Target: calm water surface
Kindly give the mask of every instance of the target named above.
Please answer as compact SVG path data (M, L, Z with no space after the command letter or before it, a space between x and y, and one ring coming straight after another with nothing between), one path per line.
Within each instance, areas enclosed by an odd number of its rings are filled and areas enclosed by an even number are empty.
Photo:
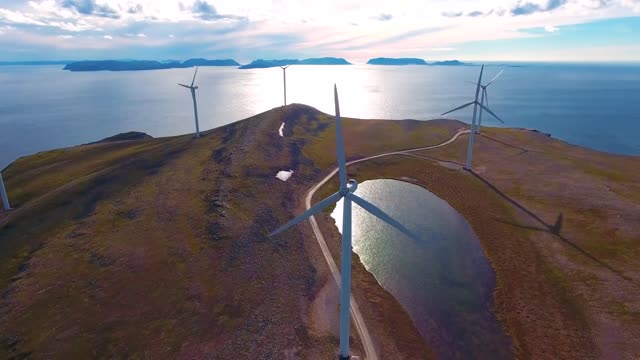
M471 227L460 214L443 200L419 186L395 180L372 180L361 183L355 193L375 204L420 236L422 240L418 242L403 235L354 204L353 209L353 249L359 256L363 264L376 278L406 309L419 331L435 349L441 359L505 359L511 356L511 341L504 333L491 310L494 285L494 274ZM342 226L342 200L332 214L340 230Z
M62 71L60 66L0 66L0 169L18 157L43 150L89 142L126 131L142 131L156 137L194 132L192 106L189 91L176 85L191 80L193 69L177 69L131 72L96 72L74 73ZM491 108L507 121L507 126L535 128L572 143L616 153L640 154L640 145L636 136L640 131L640 66L622 65L548 65L536 64L522 67L506 67L503 75L489 89ZM339 84L342 115L361 118L418 119L438 118L439 114L472 99L474 87L464 82L477 79L479 67L385 66L354 65L350 66L294 66L287 69L288 101L307 104L329 113L333 112L332 84ZM200 69L197 84L201 128L209 129L251 116L282 104L282 76L280 68L247 70L207 67ZM504 67L491 66L486 69L487 80ZM471 110L454 114L456 118L468 121L472 115ZM486 125L500 125L487 116Z

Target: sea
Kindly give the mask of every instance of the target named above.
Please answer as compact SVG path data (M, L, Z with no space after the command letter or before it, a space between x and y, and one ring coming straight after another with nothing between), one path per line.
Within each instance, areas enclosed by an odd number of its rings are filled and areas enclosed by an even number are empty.
M189 90L177 85L191 82L194 68L128 72L67 72L59 65L43 66L0 66L0 170L19 157L45 150L87 143L126 131L141 131L155 137L194 133L193 106ZM482 124L536 129L573 144L617 154L640 155L640 64L489 63L484 69L483 83L505 70L488 88L490 108L504 120L505 125L485 115ZM440 118L442 113L473 100L480 66L381 66L367 65L323 66L301 65L287 68L287 102L306 104L333 115L333 84L338 84L342 116L370 119L413 119L424 120ZM232 67L202 67L196 79L200 129L212 129L283 105L283 74L280 68L242 70ZM445 116L467 122L471 120L472 108Z

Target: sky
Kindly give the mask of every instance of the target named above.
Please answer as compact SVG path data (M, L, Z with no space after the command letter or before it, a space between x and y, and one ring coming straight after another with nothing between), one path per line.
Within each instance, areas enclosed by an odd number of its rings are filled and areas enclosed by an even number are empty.
M0 61L39 60L128 59L183 60L195 57L214 59L232 58L242 63L257 59L325 57L342 57L354 63L362 63L373 57L415 57L427 60L548 61L592 62L625 61L640 61L640 0L383 0L179 0L0 0Z

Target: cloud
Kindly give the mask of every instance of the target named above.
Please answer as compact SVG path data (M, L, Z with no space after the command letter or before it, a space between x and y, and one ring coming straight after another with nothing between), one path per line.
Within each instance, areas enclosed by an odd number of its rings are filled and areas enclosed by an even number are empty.
M622 0L622 5L627 7L631 9L636 12L640 12L640 0Z
M391 44L409 39L415 37L431 33L435 33L447 29L446 27L429 27L405 32L393 36L381 39L344 48L343 50L358 50L370 48L384 45Z
M147 35L143 33L138 33L136 36L136 37L141 38L147 38Z
M203 20L214 20L222 18L217 12L214 6L210 4L205 1L200 0L196 0L192 7L192 12L198 17Z
M142 13L143 11L143 6L140 4L132 5L134 4L130 5L127 11L129 14L133 14Z
M23 13L18 11L14 11L7 9L0 8L0 21L16 24L29 25L37 25L42 26L47 25L43 22L29 16Z
M558 28L554 26L550 25L548 25L544 27L544 30L551 33L558 31Z
M523 4L519 3L519 4L512 8L511 10L511 14L515 16L525 15L534 14L532 13L543 11L541 7L539 5L532 3L525 3Z
M94 26L87 23L81 20L80 20L75 23L67 22L50 21L47 25L58 28L64 31L77 32L92 30L98 30Z
M65 39L70 39L74 37L71 35L58 35L58 38Z
M538 4L529 2L518 2L516 6L511 9L511 14L515 16L525 15L529 15L538 12L547 12L552 11L566 4L568 0L549 0L546 6L542 6ZM602 4L608 0L599 0L600 4Z
M196 18L206 21L210 21L226 19L237 20L243 20L247 18L233 15L227 15L219 14L214 6L203 0L196 0L190 8L188 8L181 3L179 3L180 10L190 10Z
M464 16L462 11L458 12L447 11L449 12L444 12L443 11L442 16L452 18Z
M277 1L245 0L0 0L0 31L4 32L0 44L4 58L47 58L54 54L69 58L101 58L117 56L125 58L182 58L200 56L225 56L244 61L256 58L338 56L357 62L380 56L455 57L468 61L473 45L486 40L493 41L487 54L503 40L518 42L520 38L539 37L541 42L563 40L544 31L555 31L564 34L567 26L575 26L600 20L623 18L636 14L631 9L640 8L639 0L493 0L481 3L464 0L435 1L430 3L430 11L424 12L424 3L419 0L396 1L391 9L384 0ZM616 41L614 26L600 30L601 36ZM635 29L637 22L620 20L625 28ZM56 37L70 33L75 38L64 41ZM14 31L2 29L6 25L16 26ZM546 48L539 50L541 54L552 51ZM289 38L283 34L296 35ZM425 24L434 29L425 29Z
M383 13L375 17L376 20L383 21L388 21L392 19L394 17L391 14Z
M60 5L64 8L71 9L75 11L80 14L101 17L117 19L121 17L117 12L117 11L105 4L105 5L98 4L93 0L62 0Z

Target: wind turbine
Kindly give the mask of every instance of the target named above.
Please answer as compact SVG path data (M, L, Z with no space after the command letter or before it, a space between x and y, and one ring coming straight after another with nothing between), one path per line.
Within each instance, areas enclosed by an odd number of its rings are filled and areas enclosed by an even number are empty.
M8 198L3 181L1 172L0 174L0 197L2 198L3 206L4 210L7 211L11 210L10 204Z
M496 76L486 84L484 85L479 84L482 89L481 103L486 105L488 108L489 104L487 88L490 85L505 71L501 70ZM480 108L478 126L477 133L481 133L481 124L482 120L483 110L484 109ZM477 84L470 81L467 82L474 84Z
M290 66L288 65L286 66L280 66L280 67L283 71L283 75L284 93L284 106L288 105L287 104L286 97L287 94L286 89L286 69Z
M466 170L471 170L472 157L475 134L476 117L478 112L478 107L486 111L501 122L504 123L502 120L487 107L483 104L485 92L483 92L482 100L479 103L478 98L480 94L481 84L484 66L483 64L482 66L478 82L477 83L476 92L474 101L468 103L441 114L445 115L458 110L465 108L474 104L474 108L469 141L466 164L465 167Z
M340 199L344 199L343 208L343 219L341 257L340 310L340 360L349 359L350 294L351 280L351 266L352 248L351 244L352 216L352 201L375 216L412 238L417 239L414 235L400 223L374 205L354 194L357 188L357 182L352 179L347 181L346 163L337 88L334 84L337 153L339 169L340 188L337 192L313 206L302 214L268 235L273 236L282 232L303 221L332 204L337 203Z
M193 79L191 85L177 84L188 89L190 89L192 96L194 107L195 120L196 132L196 138L200 137L199 127L198 114L197 107L196 94L195 90L197 90L199 86L194 86L196 75L197 75L198 67L196 67L196 68Z

